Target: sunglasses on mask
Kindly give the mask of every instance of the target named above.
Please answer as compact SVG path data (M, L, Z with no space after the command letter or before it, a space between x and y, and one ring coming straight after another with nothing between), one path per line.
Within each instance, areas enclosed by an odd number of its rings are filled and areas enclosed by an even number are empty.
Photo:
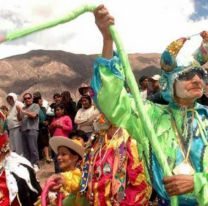
M181 81L187 81L193 79L193 78L196 74L200 79L205 80L206 75L204 71L203 70L198 68L195 68L186 72L184 72L180 74L179 75L177 79Z

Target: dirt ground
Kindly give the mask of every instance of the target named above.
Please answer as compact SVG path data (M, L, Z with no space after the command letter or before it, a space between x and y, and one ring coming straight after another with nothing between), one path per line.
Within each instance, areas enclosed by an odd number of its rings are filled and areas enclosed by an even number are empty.
M37 177L40 182L41 186L43 187L44 184L46 179L52 175L53 173L54 175L54 165L52 161L50 164L46 163L43 159L39 164L40 164L40 169L37 173Z

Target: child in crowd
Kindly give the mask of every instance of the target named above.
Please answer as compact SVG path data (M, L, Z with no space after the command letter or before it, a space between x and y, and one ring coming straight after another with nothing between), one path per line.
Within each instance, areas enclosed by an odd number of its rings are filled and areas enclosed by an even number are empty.
M57 193L50 193L49 197L51 206L52 205L56 205L58 204L57 200L58 198L57 194L61 192L63 194L64 198L62 204L63 206L70 205L76 205L76 193L79 191L82 174L80 169L78 166L80 161L81 161L84 154L84 148L82 142L84 141L80 141L76 139L71 139L64 137L59 136L57 137L55 136L50 139L50 145L53 150L57 155L58 163L61 170L61 173L56 175L51 176L47 181L46 185L50 183L51 182L55 182L56 184L51 189Z
M65 108L63 104L59 104L55 106L55 116L50 125L49 128L52 137L53 136L59 136L68 137L70 133L72 130L72 123L71 118L67 115L65 115Z

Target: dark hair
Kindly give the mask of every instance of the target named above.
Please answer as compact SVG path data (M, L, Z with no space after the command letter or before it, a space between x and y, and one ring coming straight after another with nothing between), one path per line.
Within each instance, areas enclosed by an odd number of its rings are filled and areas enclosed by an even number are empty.
M58 146L60 147L58 148L63 147L67 148L70 152L71 154L75 156L76 154L78 157L78 161L82 159L82 157L76 152L72 149L64 145L60 145L62 146Z
M32 98L32 94L28 92L27 92L23 94L23 100L25 96L28 95Z
M86 133L84 131L80 130L74 130L70 133L69 138L73 138L75 136L81 137L84 141L85 142L89 141L88 140L88 137Z
M54 106L54 110L55 112L57 108L63 109L64 111L64 115L65 113L65 107L63 103L59 103L61 104L57 104Z
M83 98L84 99L87 99L88 100L90 104L92 104L92 100L90 96L88 95L83 95L81 98L81 102Z
M144 80L149 78L148 77L148 76L143 75L143 77L142 75L139 79L139 84L141 85Z
M56 93L53 95L53 99L55 99L55 97L61 97L61 94L60 93Z
M38 104L39 100L43 98L40 97L33 97L33 103L34 103Z
M61 93L62 101L63 103L67 103L73 101L71 95L69 91L65 91Z
M41 99L41 93L38 91L37 91L33 93L33 98L37 98Z

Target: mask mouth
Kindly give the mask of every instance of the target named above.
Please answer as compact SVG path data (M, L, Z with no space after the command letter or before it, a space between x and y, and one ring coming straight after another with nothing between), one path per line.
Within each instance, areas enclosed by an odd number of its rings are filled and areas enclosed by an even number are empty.
M176 79L180 81L186 81L190 80L196 75L205 82L207 81L207 74L204 69L203 69L199 67L195 67L193 68L192 68L178 74L178 77Z

